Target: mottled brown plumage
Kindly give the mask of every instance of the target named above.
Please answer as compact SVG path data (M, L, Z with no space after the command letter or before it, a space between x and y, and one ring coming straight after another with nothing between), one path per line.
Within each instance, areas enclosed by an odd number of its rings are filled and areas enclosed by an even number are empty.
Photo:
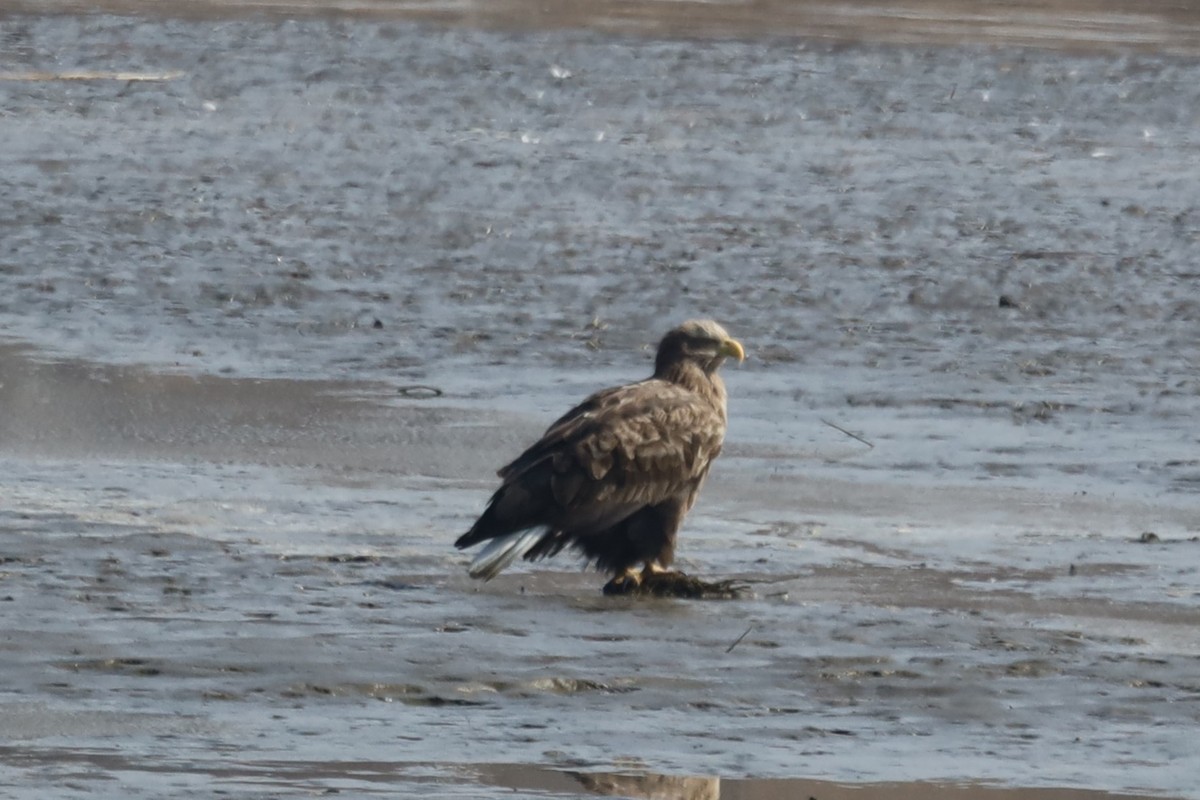
M714 321L689 321L665 334L658 348L654 374L650 379L597 392L554 422L539 440L498 473L503 481L477 523L455 543L460 549L491 540L471 566L471 575L489 580L518 556L530 560L551 556L568 547L580 551L590 563L615 576L611 588L621 581L638 581L636 568L644 563L647 573L665 570L673 561L676 535L722 445L726 427L726 391L717 370L727 357L744 358L743 348Z

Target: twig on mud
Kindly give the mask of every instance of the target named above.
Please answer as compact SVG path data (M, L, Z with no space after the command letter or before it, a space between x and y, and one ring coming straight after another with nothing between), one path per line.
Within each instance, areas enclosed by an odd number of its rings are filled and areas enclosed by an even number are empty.
M423 385L406 385L397 387L397 391L400 396L409 399L429 399L441 397L444 393L442 389L436 387Z
M725 652L729 653L752 631L754 626L752 625L745 630L726 650Z
M820 419L821 422L858 441L873 449L875 445L873 443L862 437L825 419Z

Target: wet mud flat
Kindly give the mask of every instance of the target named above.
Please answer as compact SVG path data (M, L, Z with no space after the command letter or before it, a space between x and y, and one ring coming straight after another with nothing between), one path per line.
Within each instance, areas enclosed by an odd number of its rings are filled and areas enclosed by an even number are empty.
M7 14L0 19L0 183L9 208L0 221L0 446L4 499L0 512L1 791L59 797L417 793L429 796L622 796L1009 797L1196 796L1193 739L1200 718L1198 374L1197 62L1143 47L1078 53L1010 46L844 43L805 38L663 39L574 30L450 30L385 16L286 17L180 18ZM701 314L723 320L753 357L729 377L733 417L727 449L680 543L684 570L752 582L754 596L728 603L604 599L601 579L560 560L474 584L450 544L483 505L495 468L584 392L649 371L649 348L667 322Z
M682 567L750 581L754 594L732 602L604 598L599 576L569 567L520 569L484 585L470 580L448 542L484 498L486 482L458 473L478 452L461 425L427 425L428 413L464 422L462 410L385 405L314 382L191 378L69 362L46 364L9 350L0 397L32 436L5 435L6 504L0 516L4 744L0 745L0 786L18 797L52 788L61 797L157 797L216 791L263 797L410 792L433 797L491 796L768 797L805 792L814 797L1191 797L1191 741L1200 702L1196 537L1129 534L1151 512L1165 528L1186 523L1190 511L1150 511L1138 503L989 486L909 489L819 477L785 493L744 459L730 458L683 540ZM134 406L138 414L72 454L73 429L45 422L75 414L81 397L94 409ZM20 385L54 388L23 406L6 393L20 374ZM205 403L164 402L190 382ZM432 442L430 451L402 444L413 427ZM495 432L499 420L477 415L477 429Z

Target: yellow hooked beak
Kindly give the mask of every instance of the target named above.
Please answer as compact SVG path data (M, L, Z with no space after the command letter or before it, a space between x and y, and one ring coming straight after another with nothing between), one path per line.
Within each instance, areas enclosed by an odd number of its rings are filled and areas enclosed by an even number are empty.
M744 361L745 357L745 351L742 345L737 341L731 338L724 341L721 345L719 352L722 355L734 358L740 363Z

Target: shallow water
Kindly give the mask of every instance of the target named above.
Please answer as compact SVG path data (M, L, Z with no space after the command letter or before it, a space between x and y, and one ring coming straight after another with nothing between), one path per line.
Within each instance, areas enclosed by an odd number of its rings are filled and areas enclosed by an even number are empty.
M610 35L611 28L427 27L389 13L286 20L205 4L179 19L73 14L0 18L0 182L9 210L0 220L0 461L6 477L0 520L1 788L14 795L168 797L218 789L249 797L420 792L435 796L766 796L1079 797L1115 792L1196 798L1191 740L1200 715L1197 294L1200 65L1163 37L1155 51L1017 49L1021 37L968 45L785 38L729 23L741 39ZM753 356L728 374L733 419L726 451L680 542L684 569L754 581L754 597L732 602L632 602L600 596L601 578L560 559L476 585L449 544L483 506L496 468L586 391L647 372L652 343L669 322L698 314L722 319ZM746 21L763 9L716 7Z

